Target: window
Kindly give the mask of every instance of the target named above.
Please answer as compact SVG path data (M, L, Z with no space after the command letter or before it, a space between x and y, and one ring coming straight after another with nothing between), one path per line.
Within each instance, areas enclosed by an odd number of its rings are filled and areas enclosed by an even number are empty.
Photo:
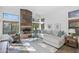
M19 24L18 23L14 23L10 25L12 25L12 30L10 31L18 33L19 31Z
M44 24L41 24L41 30L44 30Z
M68 12L68 17L70 18L75 17L79 17L79 10L75 10L75 11Z
M18 33L19 31L19 16L14 14L4 13L2 14L4 19L3 26L3 34L14 33Z
M11 20L19 21L19 16L14 14L4 13L3 14L3 18Z
M19 33L19 23L14 22L16 23L8 22L4 22L3 25L3 34L15 33Z
M4 23L3 26L3 33L6 34L10 33L11 31L11 24L9 23Z
M3 16L2 12L1 14L0 12L0 18L4 17Z
M38 30L36 29L39 28L39 24L37 23L33 23L32 25L32 29L34 30Z

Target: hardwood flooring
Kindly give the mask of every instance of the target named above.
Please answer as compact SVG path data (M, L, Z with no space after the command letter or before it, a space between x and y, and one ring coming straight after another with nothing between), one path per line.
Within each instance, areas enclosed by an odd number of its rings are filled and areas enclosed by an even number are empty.
M79 53L79 48L75 48L64 45L65 46L63 46L59 49L58 50L56 53Z

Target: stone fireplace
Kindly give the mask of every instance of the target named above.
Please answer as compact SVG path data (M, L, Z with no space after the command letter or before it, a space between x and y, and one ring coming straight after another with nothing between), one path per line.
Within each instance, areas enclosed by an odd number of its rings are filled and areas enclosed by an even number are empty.
M20 38L23 39L30 38L32 35L31 31L32 29L32 12L28 10L24 9L21 9L20 11L21 21L20 19L21 23L20 21L21 31Z

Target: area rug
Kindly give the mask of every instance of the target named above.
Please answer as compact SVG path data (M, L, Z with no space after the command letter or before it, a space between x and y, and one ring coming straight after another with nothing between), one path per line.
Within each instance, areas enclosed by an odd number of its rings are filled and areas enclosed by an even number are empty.
M21 51L26 51L31 52L35 52L37 50L33 47L32 47L30 43L23 43L25 44L20 45L22 44L18 45L20 44L13 44L9 47L10 51L11 49Z
M39 45L43 48L47 49L48 50L52 53L56 52L58 50L56 48L51 46L47 44L42 42L43 43L38 43L38 45Z
M26 47L27 51L32 52L36 51L36 49L34 47L30 46L31 47Z

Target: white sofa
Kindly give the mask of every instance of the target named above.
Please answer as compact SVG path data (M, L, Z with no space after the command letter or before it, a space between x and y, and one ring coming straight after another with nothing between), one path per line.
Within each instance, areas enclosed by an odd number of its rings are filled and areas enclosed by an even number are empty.
M65 42L65 37L64 39L65 35L62 35L61 37L50 34L44 34L43 41L44 42L48 44L57 48L60 48Z

